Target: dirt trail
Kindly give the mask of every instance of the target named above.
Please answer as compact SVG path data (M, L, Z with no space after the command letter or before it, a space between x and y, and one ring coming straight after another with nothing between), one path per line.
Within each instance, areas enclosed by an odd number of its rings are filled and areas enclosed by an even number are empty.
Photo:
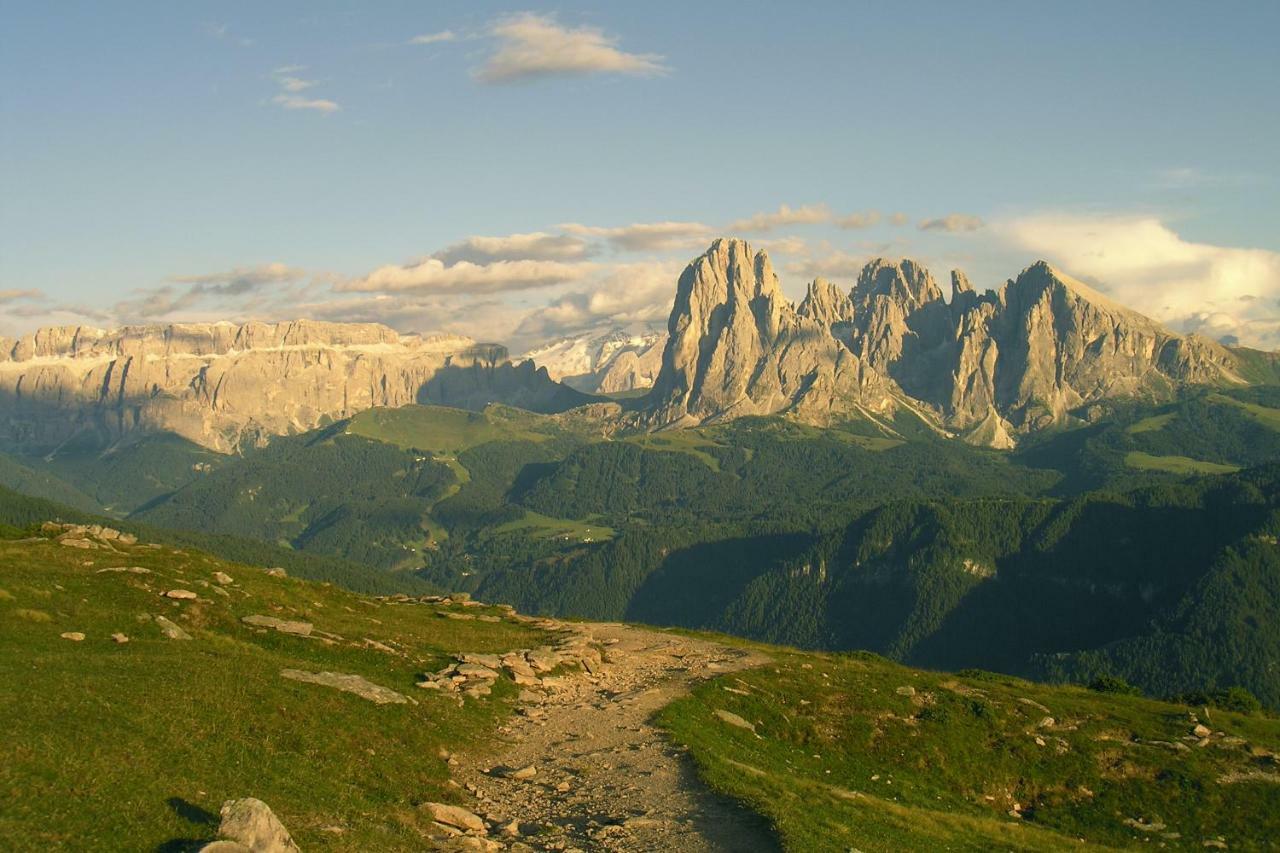
M595 672L542 680L541 685L524 690L518 715L504 731L510 742L483 766L458 765L453 776L477 797L477 812L500 825L519 824L520 835L490 835L515 850L654 851L773 851L781 848L761 817L710 791L696 778L691 761L648 721L654 712L685 693L699 680L766 662L763 656L709 642L616 624L566 625L562 627L604 650L604 663Z

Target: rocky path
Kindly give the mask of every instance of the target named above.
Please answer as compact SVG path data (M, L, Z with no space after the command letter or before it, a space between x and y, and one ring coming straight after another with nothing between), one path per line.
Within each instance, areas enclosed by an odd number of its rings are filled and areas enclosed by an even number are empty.
M760 655L707 642L617 624L563 625L568 635L561 645L600 649L603 660L582 673L544 679L523 689L518 715L503 731L510 741L491 758L474 764L466 760L455 765L454 778L476 797L476 811L499 830L488 834L488 844L512 850L658 851L769 851L781 849L767 825L755 814L709 791L695 776L691 762L648 721L654 712L685 693L696 681L765 662Z

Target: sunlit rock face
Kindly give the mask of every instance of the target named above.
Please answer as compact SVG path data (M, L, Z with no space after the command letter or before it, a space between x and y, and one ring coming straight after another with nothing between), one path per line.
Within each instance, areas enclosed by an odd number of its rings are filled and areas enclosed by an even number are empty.
M651 396L650 423L659 426L712 422L750 414L788 413L816 424L857 413L886 416L904 405L928 417L940 431L989 446L1011 447L1021 434L1071 420L1083 406L1113 398L1163 399L1186 384L1241 384L1238 358L1225 347L1195 336L1179 336L1040 261L997 290L978 294L961 271L952 272L950 301L928 271L912 260L868 262L848 294L823 279L815 280L797 308L782 296L768 257L738 240L719 240L687 267L680 279L660 370Z
M431 381L445 372L479 367L491 370L506 360L506 349L454 336L423 338L401 335L382 325L301 321L285 323L199 324L130 327L109 331L80 327L47 328L7 344L0 361L0 437L8 446L51 447L87 432L108 441L143 432L171 432L212 449L228 451L260 443L269 436L304 431L374 406L397 406L417 402Z

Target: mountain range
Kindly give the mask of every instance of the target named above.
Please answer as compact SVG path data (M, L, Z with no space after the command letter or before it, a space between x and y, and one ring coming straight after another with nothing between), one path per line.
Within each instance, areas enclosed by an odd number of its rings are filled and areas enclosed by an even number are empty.
M556 341L512 362L505 347L455 336L403 336L381 325L316 322L137 326L108 331L79 327L45 328L15 341L0 340L0 446L46 452L78 436L97 435L103 447L140 434L171 433L224 454L263 443L272 435L295 434L376 406L434 403L477 409L496 401L539 412L561 411L631 392L623 408L597 407L596 414L621 428L662 429L728 421L742 416L780 414L810 425L867 419L889 433L900 412L919 418L940 434L995 448L1012 448L1022 436L1047 428L1098 421L1116 400L1170 401L1182 387L1240 387L1277 378L1277 356L1223 345L1197 336L1174 333L1041 261L996 290L978 294L961 271L952 271L949 300L927 269L910 260L869 262L848 292L818 278L798 305L784 298L767 254L740 240L720 239L680 275L665 341L658 332L617 330Z

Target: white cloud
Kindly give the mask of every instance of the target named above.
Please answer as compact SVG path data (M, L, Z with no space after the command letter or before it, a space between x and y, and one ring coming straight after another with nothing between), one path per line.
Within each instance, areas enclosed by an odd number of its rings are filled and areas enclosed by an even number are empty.
M881 213L875 209L862 212L855 212L836 219L836 224L843 229L859 229L873 226L879 223L881 219Z
M306 276L306 271L280 263L269 263L251 267L243 267L207 274L175 276L159 287L137 289L133 297L119 301L111 309L111 315L129 322L151 322L159 319L194 318L192 312L199 310L215 313L229 311L242 313L249 308L275 305L281 310L288 310L291 295L295 293L297 283Z
M531 311L523 318L513 334L523 343L536 343L592 329L615 325L663 324L669 316L681 263L649 262L617 266L591 288L564 294L545 306Z
M803 277L806 281L821 277L833 280L855 280L872 256L865 254L853 254L840 250L831 250L821 255L799 259L787 265L788 272Z
M34 289L6 289L0 291L0 305L5 305L21 301L42 301L46 298L42 291Z
M462 261L483 264L499 261L524 260L551 260L566 261L581 260L589 254L589 247L586 242L576 237L563 234L557 235L541 232L500 236L473 236L437 252L431 256L448 265Z
M278 79L279 84L284 91L294 93L300 92L315 86L317 82L292 76L285 76Z
M307 110L316 111L327 114L339 111L341 108L339 104L332 100L319 98L307 98L295 95L279 94L271 101L287 110Z
M436 258L428 258L415 264L382 266L363 278L341 283L334 289L346 292L382 292L493 293L541 288L580 280L593 269L593 265L585 263L565 263L558 261L526 260L500 261L483 265L463 260L449 265Z
M426 45L449 42L455 41L458 37L456 33L451 30L445 30L439 32L419 35L410 39L409 43L415 45Z
M906 213L900 212L896 212L890 215L890 221L892 225L899 226L906 225L909 221L909 217Z
M557 76L580 76L603 73L639 76L650 76L665 73L667 69L660 55L627 53L617 48L618 39L590 26L573 28L560 25L553 16L522 13L501 18L490 25L489 33L498 43L495 50L474 74L475 78L485 83L506 83Z
M297 110L312 111L328 114L339 111L342 107L333 99L303 96L301 93L316 86L317 81L296 76L300 72L306 70L304 66L292 65L276 68L272 73L276 83L281 91L271 99L273 103L287 110Z
M627 251L664 251L695 246L708 239L712 232L710 227L698 222L663 221L654 223L640 223L618 227L589 226L575 223L564 224L559 227L568 233L604 239L615 248Z
M949 233L963 233L975 231L983 227L984 223L980 217L971 214L953 213L942 217L924 220L919 223L918 228L923 231L939 231Z
M820 224L832 220L832 213L826 204L804 205L793 208L786 204L781 204L777 211L769 213L763 212L755 214L751 217L729 223L728 230L732 232L767 232L779 227L794 225Z
M1280 346L1280 253L1259 249L1235 248L1187 241L1158 219L1150 216L1085 216L1045 214L1006 221L993 226L999 235L1020 248L1031 251L1113 296L1116 300L1179 331L1196 331L1230 342L1270 349Z

